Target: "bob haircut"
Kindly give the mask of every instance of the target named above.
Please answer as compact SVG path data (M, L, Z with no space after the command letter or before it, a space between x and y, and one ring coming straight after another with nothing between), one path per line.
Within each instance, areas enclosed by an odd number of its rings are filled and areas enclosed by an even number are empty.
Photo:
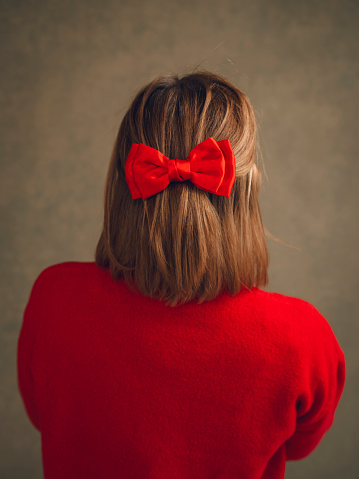
M215 299L224 289L234 297L243 287L250 289L254 286L265 286L268 282L268 253L258 200L258 191L261 181L261 175L255 164L256 122L254 111L248 97L229 81L211 72L201 71L180 77L174 74L157 77L138 92L123 119L116 138L106 178L103 227L95 252L95 263L102 268L109 268L113 280L124 278L132 291L138 290L148 297L164 300L167 306L174 306L197 299L198 303ZM216 141L229 139L235 155L236 177L230 196L224 197L201 190L189 181L170 183L166 189L146 199L132 199L125 177L125 163L132 144L142 143L158 150L169 158L185 159L193 147L212 136Z

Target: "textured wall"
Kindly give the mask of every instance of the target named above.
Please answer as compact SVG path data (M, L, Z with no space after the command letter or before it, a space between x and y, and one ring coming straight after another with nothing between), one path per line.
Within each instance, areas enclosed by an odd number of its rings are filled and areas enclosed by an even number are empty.
M311 302L327 317L347 357L347 383L333 426L315 452L303 461L288 463L286 478L349 479L359 477L358 456L358 332L358 185L357 101L358 97L358 2L349 0L299 2L292 0L209 0L85 1L13 1L1 1L1 169L0 173L1 223L1 317L0 478L42 478L40 436L27 419L17 390L16 377L16 344L24 308L34 279L45 266L69 260L92 261L102 219L104 180L115 135L124 112L138 88L158 74L173 72L184 74L200 65L228 77L247 93L255 108L259 125L259 137L263 153L261 205L265 225L271 233L298 248L290 248L268 239L271 258L268 290L299 297Z

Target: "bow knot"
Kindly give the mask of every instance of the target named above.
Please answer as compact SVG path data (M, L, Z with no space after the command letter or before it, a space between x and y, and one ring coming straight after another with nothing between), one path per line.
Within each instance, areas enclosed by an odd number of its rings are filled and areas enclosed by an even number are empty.
M191 175L190 162L186 159L168 159L168 176L169 182L173 181L178 182L189 180L191 179Z
M218 195L229 197L235 180L235 157L228 139L217 142L212 138L208 138L192 149L186 159L170 159L157 150L144 144L133 144L125 163L125 176L133 199L140 198L145 199L165 189L170 182L181 182L189 180L199 188Z

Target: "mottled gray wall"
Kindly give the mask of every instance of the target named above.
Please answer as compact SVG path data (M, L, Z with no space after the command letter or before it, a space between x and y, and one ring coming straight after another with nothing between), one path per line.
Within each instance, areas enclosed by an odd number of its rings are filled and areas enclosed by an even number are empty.
M261 200L264 223L271 233L299 249L292 249L268 239L271 257L269 290L299 297L311 302L327 317L347 357L347 383L333 426L315 452L303 461L287 463L286 478L351 479L358 476L358 307L358 227L357 223L358 187L358 2L349 0L300 2L292 0L125 1L23 1L1 2L1 250L1 314L0 478L42 478L40 436L26 417L16 385L16 343L24 309L34 278L48 265L71 260L92 261L101 225L104 180L115 135L124 112L137 89L157 75L170 72L187 73L199 65L224 75L245 91L255 106L264 161Z

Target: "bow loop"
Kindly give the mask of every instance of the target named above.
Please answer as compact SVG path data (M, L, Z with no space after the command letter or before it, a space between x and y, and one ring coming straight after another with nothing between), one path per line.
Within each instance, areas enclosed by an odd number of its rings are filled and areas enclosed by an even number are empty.
M180 182L189 180L200 189L219 195L229 197L235 180L235 157L228 139L217 142L210 137L193 148L186 159L170 159L157 150L144 144L133 144L130 151L125 164L125 176L133 199L140 198L145 199L165 189L171 181Z

